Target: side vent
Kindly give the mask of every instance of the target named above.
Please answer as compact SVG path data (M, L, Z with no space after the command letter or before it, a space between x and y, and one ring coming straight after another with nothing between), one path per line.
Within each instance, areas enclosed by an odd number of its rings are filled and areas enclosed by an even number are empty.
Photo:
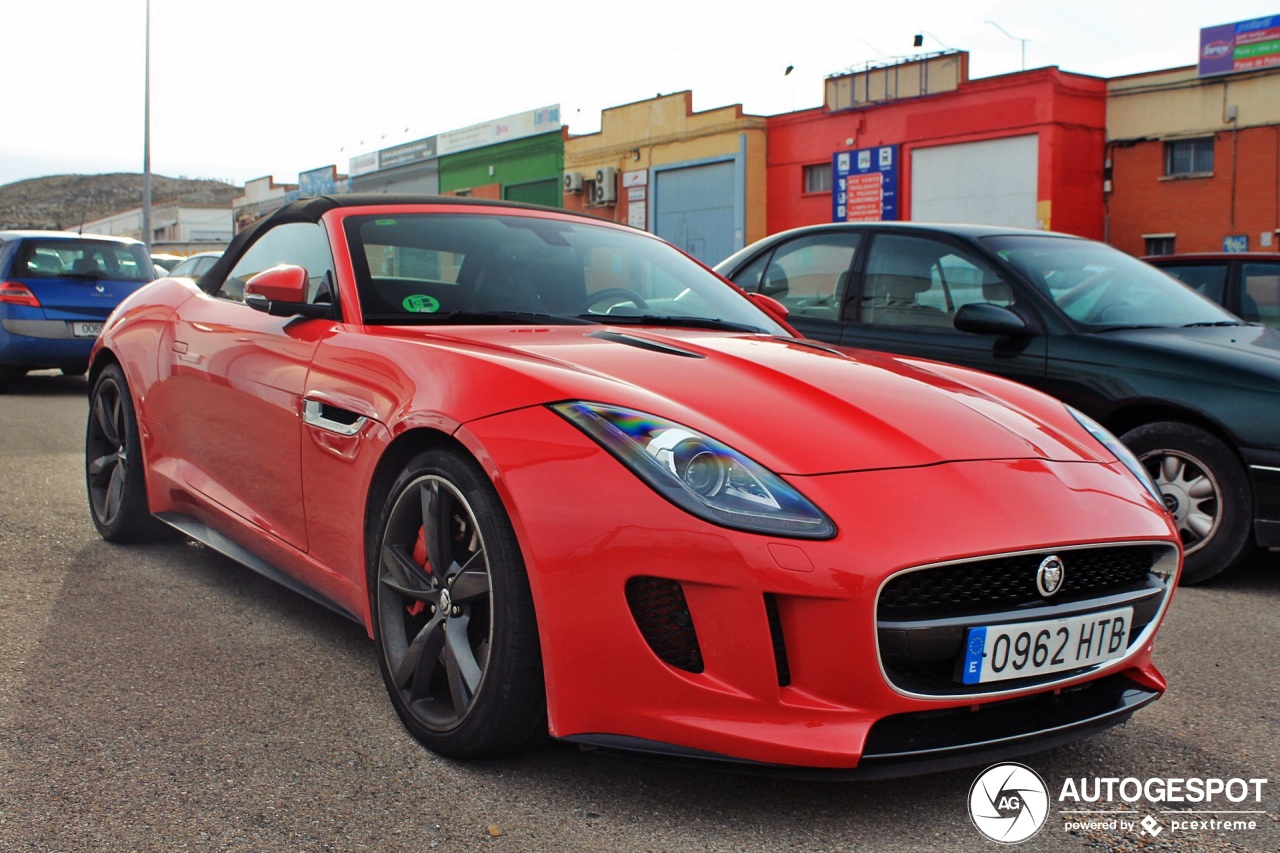
M785 643L776 595L767 592L764 596L764 603L768 620L778 681L779 686L788 686L791 682L791 677Z
M703 673L704 665L692 618L681 585L673 580L644 576L627 580L625 592L630 611L642 635L654 654L670 666L693 673Z

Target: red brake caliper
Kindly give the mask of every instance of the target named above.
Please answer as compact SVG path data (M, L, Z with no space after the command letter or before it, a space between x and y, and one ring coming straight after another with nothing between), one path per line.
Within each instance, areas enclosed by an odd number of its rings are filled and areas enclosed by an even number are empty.
M425 528L420 528L416 540L413 551L413 560L420 565L429 576L432 572L429 562L425 540ZM410 615L416 617L425 609L426 605L424 601L415 601L405 607Z

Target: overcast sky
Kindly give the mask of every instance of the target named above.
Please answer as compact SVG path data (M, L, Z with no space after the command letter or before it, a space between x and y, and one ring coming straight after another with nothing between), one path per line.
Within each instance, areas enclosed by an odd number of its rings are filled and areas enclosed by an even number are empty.
M697 111L739 103L750 113L768 115L821 105L823 78L852 68L946 48L969 50L971 78L1019 71L1024 43L1027 68L1050 66L1103 77L1195 64L1200 27L1280 14L1280 0L965 0L787 0L773 4L697 0L532 3L473 0L377 0L309 4L288 0L151 0L151 167L153 174L243 181L267 175L292 183L299 172L335 163L344 174L353 155L557 103L573 134L598 131L601 109L688 89ZM10 84L0 143L0 184L60 173L143 171L145 0L3 0L4 70ZM911 46L916 33L924 34L924 48Z

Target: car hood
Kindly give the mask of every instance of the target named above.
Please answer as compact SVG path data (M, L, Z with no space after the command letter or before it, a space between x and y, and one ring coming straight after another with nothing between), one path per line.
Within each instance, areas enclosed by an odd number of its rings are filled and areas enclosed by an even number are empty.
M723 441L779 473L802 475L932 465L950 461L988 459L1050 459L1062 461L1114 461L1068 414L1060 403L1011 383L957 368L855 350L840 350L804 340L673 329L557 326L534 329L499 327L466 329L465 338L453 333L447 347L456 354L459 346L503 369L519 371L518 382L502 381L502 395L485 414L573 398L631 408L681 423ZM1020 403L1012 404L998 392L1006 386Z
M1113 351L1120 348L1128 350L1134 362L1130 365L1186 378L1202 378L1218 384L1233 384L1265 387L1275 391L1280 380L1280 332L1260 324L1217 327L1174 327L1121 329L1087 335L1096 345ZM1114 357L1107 355L1096 360L1110 362Z

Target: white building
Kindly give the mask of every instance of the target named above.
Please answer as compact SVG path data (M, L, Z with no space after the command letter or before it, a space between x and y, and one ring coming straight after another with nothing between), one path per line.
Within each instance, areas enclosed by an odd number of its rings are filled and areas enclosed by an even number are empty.
M149 242L153 251L185 254L225 246L234 234L232 207L228 204L221 205L188 203L175 200L152 205L151 216L152 238ZM84 223L81 230L87 233L104 234L142 239L142 210L140 207L119 212L106 217Z

